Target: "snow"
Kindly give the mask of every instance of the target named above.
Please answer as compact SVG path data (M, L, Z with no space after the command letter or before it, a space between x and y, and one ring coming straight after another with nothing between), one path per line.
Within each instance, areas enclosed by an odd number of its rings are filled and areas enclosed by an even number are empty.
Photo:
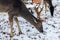
M54 6L56 6L54 11L54 17L51 17L50 12L48 11L45 13L45 9L41 12L41 18L45 20L42 24L43 26L44 33L41 33L32 25L23 18L22 17L18 17L19 23L20 24L20 27L23 34L20 35L18 35L18 28L17 28L17 25L14 19L14 23L13 24L14 24L13 27L15 29L13 31L14 31L14 37L13 38L10 38L10 35L9 34L10 34L10 25L9 25L9 20L8 20L8 17L9 17L8 14L4 13L4 12L2 12L0 13L0 40L60 40L60 0L54 0L52 1ZM37 5L34 4L34 5L32 5L30 4L30 5L27 5L28 8L30 7L32 8ZM6 34L3 34L4 31ZM33 15L36 16L36 14ZM57 6L56 5L57 5ZM49 10L49 9L48 9ZM34 10L33 10L34 11ZM35 13L35 12L34 12Z

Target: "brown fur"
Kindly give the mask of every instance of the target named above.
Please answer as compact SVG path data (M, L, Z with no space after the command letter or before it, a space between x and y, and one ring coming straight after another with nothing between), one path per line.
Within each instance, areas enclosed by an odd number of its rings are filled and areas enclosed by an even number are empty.
M12 26L13 28L13 18L14 18L18 26L18 30L20 34L22 33L19 25L17 17L20 16L21 16L33 25L37 28L39 32L43 32L42 22L40 21L31 14L28 10L24 4L21 0L0 0L0 12L8 12L10 25L11 29L11 34L12 38L14 35L12 30L13 30Z

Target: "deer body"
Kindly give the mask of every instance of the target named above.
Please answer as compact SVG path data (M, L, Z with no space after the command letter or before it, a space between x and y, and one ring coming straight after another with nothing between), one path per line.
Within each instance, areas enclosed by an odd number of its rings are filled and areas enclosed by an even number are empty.
M24 4L21 0L0 0L0 12L8 12L10 25L11 29L11 37L15 36L14 35L12 29L13 31L13 18L14 18L18 26L19 35L20 34L22 33L19 25L17 17L20 16L21 16L28 21L37 28L39 32L43 32L43 30L42 23L30 13Z

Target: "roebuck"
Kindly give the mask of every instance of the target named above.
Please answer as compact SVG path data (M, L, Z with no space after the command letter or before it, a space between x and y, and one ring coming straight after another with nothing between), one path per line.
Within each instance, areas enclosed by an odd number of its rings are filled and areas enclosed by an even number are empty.
M42 22L33 16L28 10L24 4L21 0L0 0L0 12L8 12L10 25L11 29L11 34L10 32L11 35L9 36L13 37L14 35L12 30L13 28L13 18L14 18L18 26L19 35L20 34L22 34L18 21L17 17L20 16L21 16L33 25L37 28L39 32L43 32Z

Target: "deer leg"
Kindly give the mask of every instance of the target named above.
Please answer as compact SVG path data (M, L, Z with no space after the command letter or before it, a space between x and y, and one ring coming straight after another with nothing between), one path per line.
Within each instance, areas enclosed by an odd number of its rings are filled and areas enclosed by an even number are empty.
M47 6L46 2L44 2L45 6L45 14L47 10Z
M53 16L54 10L54 6L52 4L52 0L49 0L48 3L50 7L50 12L52 17Z
M42 23L44 20L40 18L40 13L42 12L43 8L41 8L40 12L38 12L38 8L34 8L34 10L35 10L37 14L37 17Z
M38 11L37 16L37 18L40 19L40 13Z
M40 13L38 11L37 16L37 18L42 22L44 21L42 20L44 19L40 18Z
M13 37L14 36L13 31L13 17L9 16L9 21L11 29L10 37Z
M46 8L47 5L45 0L43 3L43 4L45 8L45 12L46 14L47 6Z
M40 15L43 10L43 6L40 11L39 13L38 11L39 15L38 13L39 17L40 21L41 20L42 23L44 20L40 18Z
M19 35L20 34L22 34L19 24L17 17L14 17L15 20L18 26Z
M38 12L38 8L35 7L34 9L37 15L38 20L40 17L40 13Z

